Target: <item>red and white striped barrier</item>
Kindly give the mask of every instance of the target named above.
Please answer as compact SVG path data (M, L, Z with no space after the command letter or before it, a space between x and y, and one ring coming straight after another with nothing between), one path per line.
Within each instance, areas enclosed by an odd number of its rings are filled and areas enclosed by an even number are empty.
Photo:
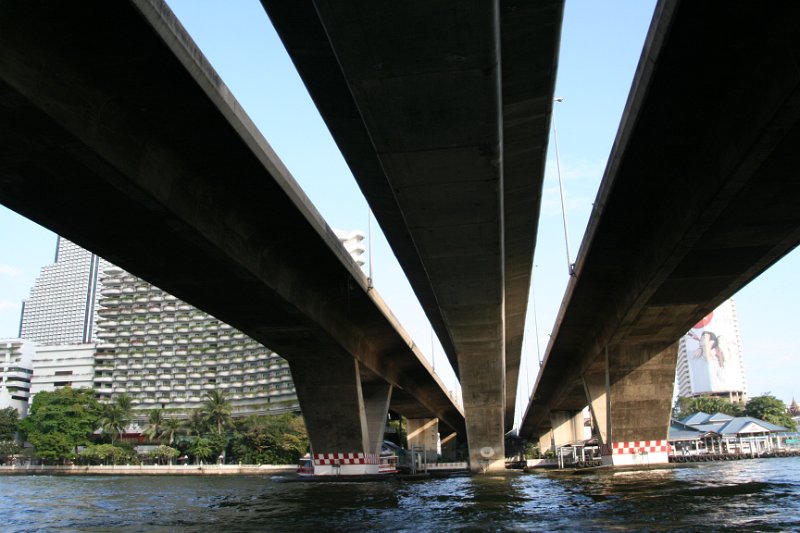
M652 440L648 441L612 442L612 454L633 454L669 452L669 445L667 440Z
M316 453L313 455L314 465L375 465L379 464L379 457L377 454L358 452L356 453Z
M649 465L667 463L669 454L670 446L667 440L649 440L643 441L612 442L610 446L603 446L602 451L604 464L619 466L634 466L646 464Z

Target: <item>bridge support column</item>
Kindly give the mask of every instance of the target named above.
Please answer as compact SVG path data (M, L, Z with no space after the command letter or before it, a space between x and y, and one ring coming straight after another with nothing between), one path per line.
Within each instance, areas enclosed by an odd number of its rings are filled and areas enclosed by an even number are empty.
M458 460L458 451L459 441L457 433L453 432L441 438L441 452L442 460L446 462L454 462Z
M368 449L371 453L380 454L383 443L389 407L391 399L392 389L392 385L387 383L373 383L375 384L362 385L362 395L364 403L365 413L365 420L367 428L368 440Z
M551 428L545 433L539 436L539 446L540 454L544 455L543 454L548 451L554 450L553 437L553 432Z
M552 438L553 444L556 448L576 443L583 440L583 429L584 423L582 411L575 412L573 411L552 411L550 414Z
M424 454L426 463L433 463L437 461L438 455L438 418L426 418L424 419L407 419L407 438L409 449L421 448Z
M316 475L359 475L379 473L379 455L392 387L387 384L372 384L362 388L358 362L352 358L333 356L298 358L289 362L298 398L309 436Z
M667 442L671 413L677 352L678 347L674 344L660 351L647 345L621 345L609 349L606 361L608 378L604 393L597 379L583 377L591 406L598 415L596 419L599 426L603 425L603 406L605 405L606 440L604 440L604 462L617 466L659 464L668 462L669 446ZM600 431L601 439L603 434L601 426Z

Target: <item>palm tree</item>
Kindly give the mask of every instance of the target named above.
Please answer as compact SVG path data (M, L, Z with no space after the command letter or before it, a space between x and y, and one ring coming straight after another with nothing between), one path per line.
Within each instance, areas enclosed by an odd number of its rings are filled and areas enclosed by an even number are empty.
M105 404L103 408L103 412L100 419L100 424L103 431L110 434L112 443L113 444L115 440L115 436L119 438L122 434L128 425L130 420L128 415L123 408L116 403Z
M217 434L220 435L223 433L223 429L230 424L232 408L224 392L217 390L212 390L207 392L202 411L209 424L216 427Z
M155 440L162 437L163 426L165 421L161 409L155 409L150 411L149 416L148 425L143 433L149 440Z
M207 424L206 420L203 413L198 410L193 410L190 415L186 422L186 426L188 431L190 435L194 435L198 437L205 431Z
M163 419L162 430L160 434L163 443L165 440L170 447L175 441L175 437L181 433L182 429L182 424L180 420L173 418Z

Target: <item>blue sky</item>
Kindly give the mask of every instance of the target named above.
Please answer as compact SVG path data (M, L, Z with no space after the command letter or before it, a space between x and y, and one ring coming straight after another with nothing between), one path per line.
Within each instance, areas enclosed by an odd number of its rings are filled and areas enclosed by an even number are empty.
M170 5L263 134L332 228L366 229L368 217L366 203L257 0L169 0ZM573 262L578 249L619 122L653 10L654 1L593 2L588 0L567 0L556 93L566 101L555 104ZM800 270L800 254L797 250L736 295L750 396L769 391L788 402L800 389L795 378L800 374L800 358L796 357L794 331L799 323L793 309L800 293L792 277ZM21 300L27 295L41 266L54 260L55 235L0 206L0 337L17 336ZM542 357L568 279L552 138L544 186L543 208L535 262L533 291ZM430 327L379 229L373 225L373 271L376 287L425 354L434 359L436 368L450 389L455 387L455 379L438 342L431 340ZM534 384L538 366L532 307L528 314L520 384L520 407L526 403L526 389Z

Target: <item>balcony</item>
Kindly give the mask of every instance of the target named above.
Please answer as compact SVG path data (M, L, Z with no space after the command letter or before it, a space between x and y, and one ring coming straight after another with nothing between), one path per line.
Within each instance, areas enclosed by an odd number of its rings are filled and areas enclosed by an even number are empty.
M174 391L183 391L187 390L187 387L184 385L174 385L173 388Z
M192 391L198 391L202 389L202 386L198 384L190 384L189 386L188 384L188 389ZM195 401L199 401L199 397L198 400L192 400Z
M144 386L143 389L143 391L148 392L156 392L156 387L154 386Z
M176 310L176 306L171 304L164 304L162 307L162 311L167 312L175 312Z

